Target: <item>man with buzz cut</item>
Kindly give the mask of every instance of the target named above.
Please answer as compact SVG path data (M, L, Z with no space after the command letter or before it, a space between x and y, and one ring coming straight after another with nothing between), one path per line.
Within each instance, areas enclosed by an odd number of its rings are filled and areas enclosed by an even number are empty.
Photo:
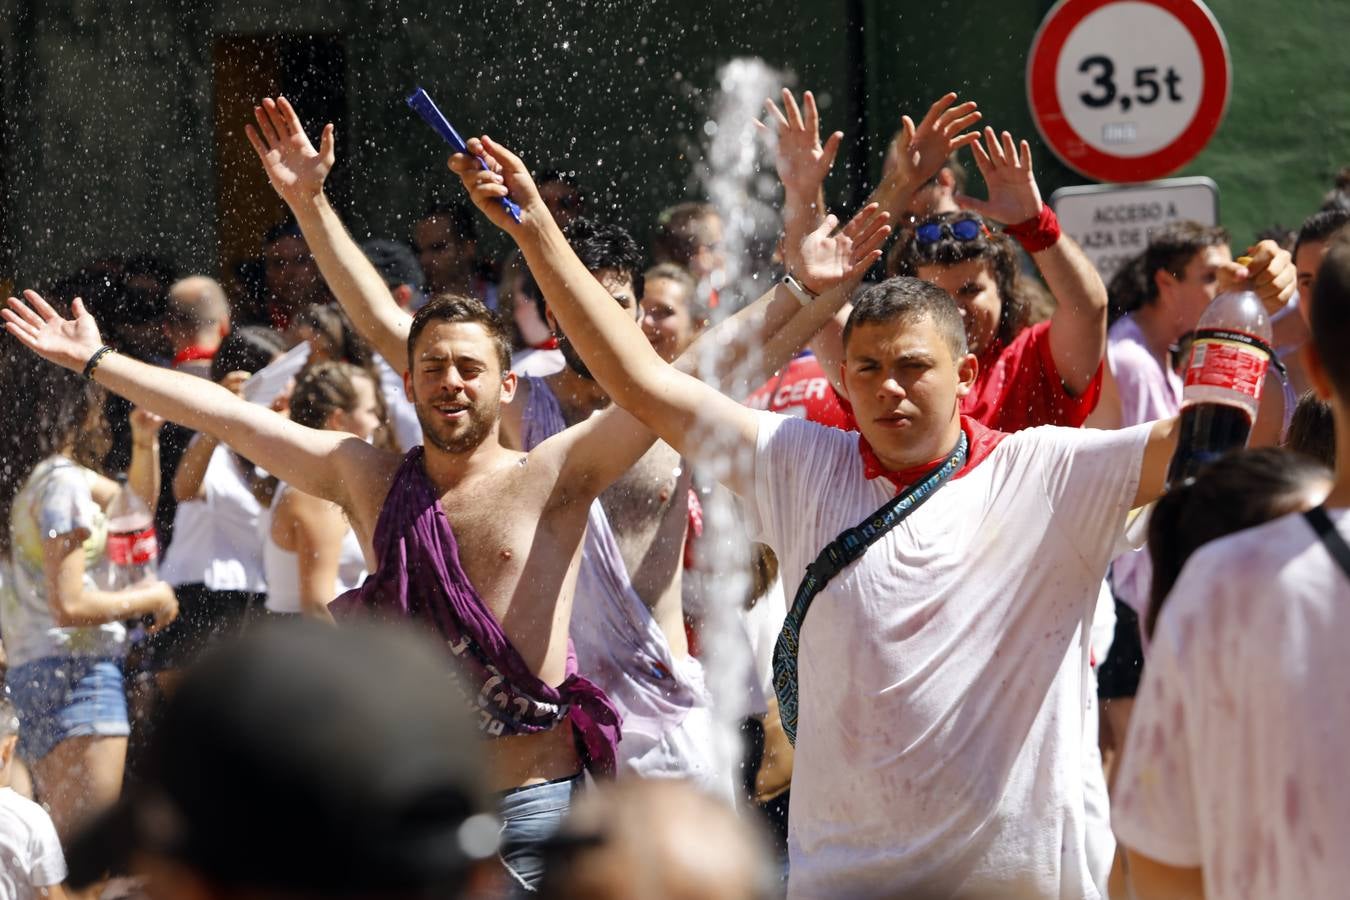
M65 319L32 290L3 310L7 330L44 359L82 373L148 411L218 438L294 488L341 505L363 545L372 574L363 585L334 603L338 616L362 613L417 620L435 631L458 660L480 730L489 739L486 754L503 821L501 860L520 887L534 886L543 871L541 844L557 827L586 771L598 776L615 773L620 719L605 694L577 672L567 639L581 547L593 499L649 449L656 436L624 410L614 406L542 442L527 453L505 448L499 438L502 408L514 398L517 377L509 371L510 343L502 321L479 301L442 294L403 323L404 386L416 410L426 443L400 456L344 433L306 428L201 379L144 365L103 345L96 322L77 298ZM763 365L773 366L800 346L847 293L843 286L878 258L885 217L862 216L837 235L819 232L841 282L818 314L783 289L775 290L722 324L711 340L766 348ZM326 126L319 150L312 148L288 102L267 99L255 111L258 127L246 129L275 182L324 175L333 162L332 125ZM372 290L386 290L382 278L357 247L350 266L331 270ZM315 199L323 227L345 232L321 193ZM397 341L377 347L388 358L399 358ZM581 289L597 285L583 269Z
M859 421L860 435L746 408L662 362L569 250L518 157L485 136L468 144L489 166L459 154L451 162L479 209L518 243L552 310L590 370L612 397L693 462L710 466L739 459L722 478L744 501L761 539L774 548L789 578L806 578L794 601L775 657L775 683L786 730L797 737L789 836L789 897L1098 897L1085 860L1083 784L1085 661L1067 653L1079 629L1089 623L1100 583L1129 510L1159 495L1175 444L1175 421L1097 433L1043 426L1004 436L960 415L959 402L978 374L956 303L941 288L910 278L893 278L861 292L844 336L843 386ZM509 195L523 211L516 223L498 202Z

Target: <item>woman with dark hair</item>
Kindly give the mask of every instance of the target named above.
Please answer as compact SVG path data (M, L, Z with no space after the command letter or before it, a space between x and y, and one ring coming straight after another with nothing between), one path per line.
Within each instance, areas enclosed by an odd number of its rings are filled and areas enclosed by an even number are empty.
M1159 615L1188 558L1204 544L1291 513L1306 511L1322 502L1332 486L1332 471L1320 462L1304 454L1281 448L1261 448L1233 451L1204 468L1196 478L1172 489L1157 502L1149 521L1148 544L1153 573L1148 609L1143 624L1144 633L1151 638Z
M0 606L0 619L10 666L7 681L22 722L20 753L31 768L37 792L64 838L79 821L116 801L121 788L129 728L122 662L126 648L125 621L151 615L154 629L168 624L177 614L176 596L166 583L156 580L110 590L106 510L118 493L118 484L99 472L109 441L103 414L104 391L78 374L35 365L24 353L4 353L3 375L6 416L4 464L0 471L0 547L9 558L13 585ZM132 414L133 449L127 484L153 509L159 492L158 432L163 421L139 410Z
M1330 404L1309 390L1300 398L1292 414L1284 446L1304 454L1320 462L1329 469L1335 468L1336 443L1335 425Z
M326 500L306 494L283 483L278 486L270 508L262 516L260 526L264 538L263 559L268 589L267 610L282 614L303 614L322 619L332 619L326 607L336 596L363 582L367 569L362 545L340 507ZM382 424L375 381L365 369L346 362L321 362L307 368L298 381L290 401L290 419L305 427L348 432L369 441Z

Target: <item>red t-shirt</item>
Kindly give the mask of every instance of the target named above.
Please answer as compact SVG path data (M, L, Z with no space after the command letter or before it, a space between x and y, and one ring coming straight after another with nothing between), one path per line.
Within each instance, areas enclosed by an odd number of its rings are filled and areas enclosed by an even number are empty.
M808 353L795 358L777 374L747 397L744 404L752 408L771 411L809 420L819 424L844 430L852 430L851 421L841 405L840 399L816 358Z
M979 359L980 370L973 389L962 401L961 412L994 430L1009 433L1040 425L1081 426L1098 402L1101 393L1102 369L1100 364L1088 388L1077 397L1067 392L1054 363L1049 340L1050 321L1045 321L1023 329L1007 346L995 342Z

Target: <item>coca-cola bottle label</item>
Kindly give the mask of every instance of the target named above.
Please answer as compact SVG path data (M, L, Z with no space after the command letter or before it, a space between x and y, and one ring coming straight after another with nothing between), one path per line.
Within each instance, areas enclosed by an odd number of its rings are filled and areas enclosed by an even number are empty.
M137 532L121 533L109 533L106 544L106 554L111 563L122 566L137 566L146 564L157 558L157 539L153 526Z
M1184 381L1185 387L1206 386L1232 390L1259 401L1270 357L1260 344L1205 335L1194 342Z

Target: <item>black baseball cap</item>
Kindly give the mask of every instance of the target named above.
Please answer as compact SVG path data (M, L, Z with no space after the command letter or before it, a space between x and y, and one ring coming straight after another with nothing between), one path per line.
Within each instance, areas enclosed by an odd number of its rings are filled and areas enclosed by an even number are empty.
M130 786L118 803L79 835L68 852L70 883L77 888L126 869L136 850L172 858L220 885L333 896L386 893L455 897L467 870L496 851L500 828L487 791L479 738L463 708L449 656L425 635L391 625L330 626L298 620L275 622L210 651L186 673L166 704L150 747L146 781Z

